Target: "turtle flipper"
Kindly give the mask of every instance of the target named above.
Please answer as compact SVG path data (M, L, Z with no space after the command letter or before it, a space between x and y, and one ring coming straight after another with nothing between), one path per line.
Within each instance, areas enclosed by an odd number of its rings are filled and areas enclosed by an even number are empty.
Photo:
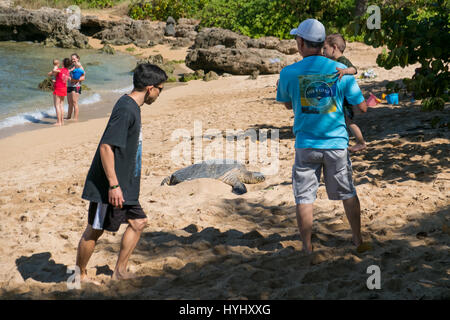
M232 186L232 192L238 195L241 195L247 192L246 186L241 182L240 181L236 181L238 182Z
M239 176L239 170L237 169L233 169L222 176L218 178L218 179L227 184L231 186L232 186L232 192L239 195L243 194L247 192L247 190L244 184L240 181Z

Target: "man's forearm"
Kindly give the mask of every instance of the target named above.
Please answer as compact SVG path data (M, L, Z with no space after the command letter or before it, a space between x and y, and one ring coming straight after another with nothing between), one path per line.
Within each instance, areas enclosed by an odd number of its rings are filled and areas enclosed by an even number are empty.
M110 186L118 185L119 183L116 174L115 169L114 154L113 149L110 145L106 144L102 144L100 147L100 154L101 160L104 170L104 171L109 182Z

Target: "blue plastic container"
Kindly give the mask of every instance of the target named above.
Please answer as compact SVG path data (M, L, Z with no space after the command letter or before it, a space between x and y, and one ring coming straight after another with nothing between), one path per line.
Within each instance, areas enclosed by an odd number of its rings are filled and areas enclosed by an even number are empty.
M389 105L390 104L397 105L399 100L398 99L398 93L393 93L388 95L387 94L386 99Z

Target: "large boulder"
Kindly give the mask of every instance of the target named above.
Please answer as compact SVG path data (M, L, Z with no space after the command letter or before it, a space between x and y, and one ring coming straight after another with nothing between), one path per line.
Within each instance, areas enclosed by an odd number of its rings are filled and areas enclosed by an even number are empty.
M250 75L259 72L259 74L272 74L279 73L282 68L299 60L300 59L297 49L295 40L283 40L273 37L266 37L255 39L232 32L233 31L217 28L204 28L198 34L193 45L186 58L186 65L193 70L202 69L209 71L223 72L240 75Z
M251 40L249 37L240 35L236 33L229 30L218 28L203 28L198 34L195 40L193 48L198 49L202 48L204 49L213 47L218 45L222 45L228 48L248 48L247 41Z
M142 21L135 20L128 18L121 20L121 23L115 24L93 35L93 37L102 40L102 42L117 45L129 44L138 41L158 41L165 36L164 35L165 23L161 22L155 23L146 20Z
M239 49L235 48L227 48L221 45L210 48L190 50L186 58L186 65L193 70L200 69L207 71L225 72L237 75L249 75L258 70L260 74L275 74L280 72L282 68L297 61L299 57L296 55L286 55L276 50L268 49L244 48Z

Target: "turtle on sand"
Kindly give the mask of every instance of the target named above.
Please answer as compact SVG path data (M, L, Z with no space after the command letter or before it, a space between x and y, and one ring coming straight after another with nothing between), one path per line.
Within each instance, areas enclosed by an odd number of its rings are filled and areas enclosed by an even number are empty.
M263 182L266 179L262 173L248 171L244 165L234 160L218 159L220 160L212 160L200 162L184 168L180 169L164 179L161 184L175 185L181 182L202 178L208 178L217 179L232 186L232 192L239 195L246 193L248 191L243 183L252 184Z

